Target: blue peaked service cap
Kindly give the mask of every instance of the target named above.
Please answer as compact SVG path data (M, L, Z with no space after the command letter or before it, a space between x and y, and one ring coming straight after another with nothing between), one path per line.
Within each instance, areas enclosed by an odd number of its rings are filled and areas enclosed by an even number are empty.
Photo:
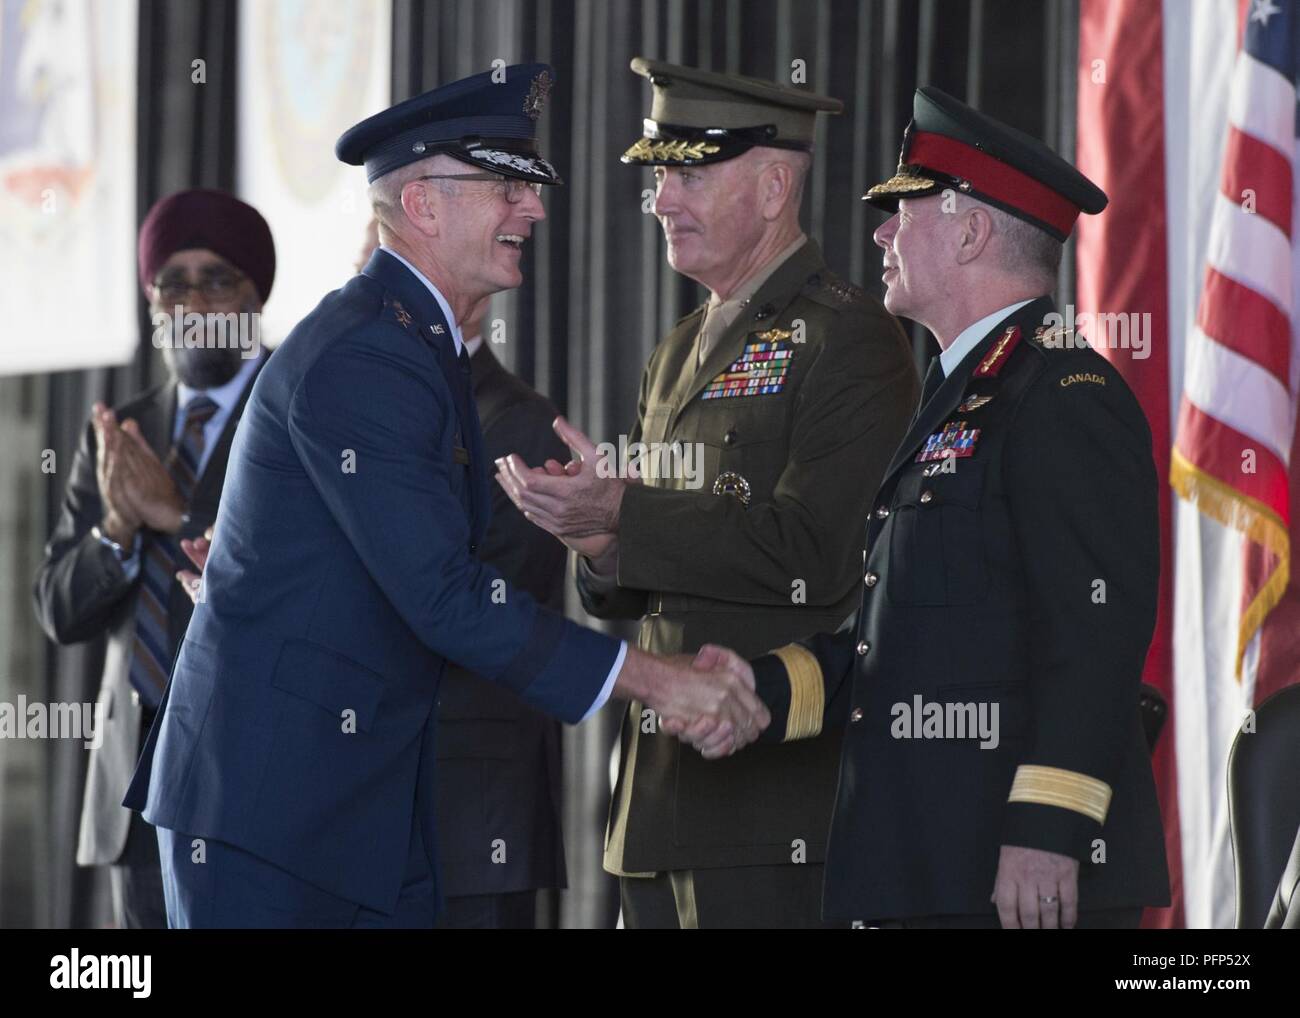
M368 183L415 161L439 154L449 155L470 165L508 177L545 184L563 183L554 167L537 153L536 134L537 122L555 78L549 65L537 63L507 66L458 80L397 104L354 125L342 134L335 145L336 156L347 165L365 165Z

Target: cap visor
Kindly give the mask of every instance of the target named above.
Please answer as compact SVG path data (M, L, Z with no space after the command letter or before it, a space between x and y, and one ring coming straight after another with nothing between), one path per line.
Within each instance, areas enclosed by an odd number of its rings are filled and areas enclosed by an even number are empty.
M465 162L505 176L550 185L558 185L563 183L556 170L548 161L537 155L516 153L497 148L478 147L473 149L448 153Z
M889 211L896 210L898 199L908 197L922 197L937 192L943 186L933 179L909 173L898 173L887 181L874 185L862 196L863 200L879 208Z

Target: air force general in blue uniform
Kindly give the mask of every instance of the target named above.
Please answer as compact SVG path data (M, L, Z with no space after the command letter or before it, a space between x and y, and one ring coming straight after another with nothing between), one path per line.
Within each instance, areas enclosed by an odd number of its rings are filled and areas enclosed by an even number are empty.
M451 310L435 286L404 259L381 247L360 274L325 298L291 333L260 374L234 443L204 587L126 802L158 828L170 926L429 926L438 908L434 819L435 702L444 665L450 659L506 686L547 713L575 723L605 702L627 649L619 642L568 622L511 588L475 556L489 520L488 479L466 357ZM480 74L400 104L358 125L341 137L337 153L346 163L365 163L370 180L439 151L486 170L535 182L559 183L553 168L535 153L535 120L551 80L547 67L507 67L505 84Z

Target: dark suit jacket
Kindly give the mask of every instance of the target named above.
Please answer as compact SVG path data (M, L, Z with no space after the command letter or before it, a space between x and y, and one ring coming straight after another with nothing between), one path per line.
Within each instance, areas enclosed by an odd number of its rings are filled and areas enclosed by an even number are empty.
M339 898L387 913L396 907L416 823L436 878L436 697L447 660L457 661L566 721L578 721L595 702L619 653L617 641L562 619L516 588L494 599L500 574L476 558L489 521L489 476L468 378L458 363L449 326L430 290L398 260L379 249L359 276L325 297L282 343L254 386L232 453L205 579L206 601L197 605L126 800L157 827L232 844Z
M443 835L439 853L446 896L490 894L566 885L560 808L562 780L560 725L513 694L456 665L450 665L439 690L437 823ZM551 403L501 366L485 341L471 359L473 392L482 426L487 463L514 451L534 466L552 457L564 463L571 455L550 426L558 412ZM562 543L527 521L495 482L491 490L492 518L478 556L513 584L553 610L562 611L566 556Z
M78 865L101 865L117 862L125 846L131 815L121 802L140 754L142 709L129 677L135 630L136 597L141 573L128 583L114 554L91 536L90 530L103 519L103 510L96 477L97 443L93 427L88 422L74 460L59 519L47 546L34 588L36 613L49 638L62 645L108 636L106 656L99 696L105 721L102 743L90 751L77 850ZM215 520L233 436L253 384L250 380L229 418L191 498L191 521L182 532L183 536L198 536ZM164 458L172 446L177 388L170 380L115 408L119 420L135 418L151 448ZM192 603L179 584L172 585L167 609L169 646L173 657L191 617Z
M1167 904L1168 886L1160 813L1138 703L1142 669L1154 626L1159 568L1157 501L1161 496L1146 417L1119 373L1095 350L1049 347L1033 337L1054 307L1043 297L1008 315L947 377L916 417L887 470L867 523L857 625L801 641L755 661L758 690L774 714L764 739L809 737L827 726L843 733L842 760L826 859L824 916L865 920L995 912L990 900L1002 844L1042 849L1080 859L1079 908L1085 910ZM931 437L953 422L975 442L950 461L917 459ZM968 704L998 711L996 741L972 735ZM946 730L937 725L935 706L954 721Z

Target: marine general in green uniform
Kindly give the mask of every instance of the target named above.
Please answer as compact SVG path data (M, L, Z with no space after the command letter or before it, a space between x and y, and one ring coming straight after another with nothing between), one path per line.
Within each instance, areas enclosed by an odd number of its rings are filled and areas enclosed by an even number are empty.
M842 760L826 863L825 916L910 927L1108 927L1137 925L1143 906L1167 904L1168 886L1160 813L1137 701L1143 665L1153 631L1160 564L1157 515L1160 493L1144 411L1110 361L1061 328L1051 298L1063 245L1080 211L1096 214L1107 204L1105 194L1047 147L929 87L918 90L897 176L869 190L866 199L895 213L874 235L883 252L887 308L927 325L943 348L926 377L921 409L891 461L867 522L859 584L860 606L854 628L790 643L748 666L731 658L773 710L765 738L795 740L830 729L843 733ZM707 647L696 663L714 665L723 652Z
M857 605L859 529L888 461L916 405L919 387L904 333L880 303L834 275L797 219L818 111L839 112L839 101L761 81L638 59L631 66L653 83L653 106L643 135L622 157L629 164L656 167L656 212L667 240L669 264L710 290L709 301L679 321L658 345L643 374L637 417L628 439L650 447L640 485L598 476L587 440L560 425L589 463L575 476L549 476L511 460L500 475L532 518L583 553L577 579L586 610L603 618L640 618L640 647L662 653L694 652L705 642L721 642L755 654L780 641L841 624ZM607 832L605 868L621 877L625 925L630 927L819 926L822 864L839 756L839 732L794 745L759 748L710 762L661 730L643 704L633 703L624 722L619 773ZM654 455L675 444L691 453L687 460Z

